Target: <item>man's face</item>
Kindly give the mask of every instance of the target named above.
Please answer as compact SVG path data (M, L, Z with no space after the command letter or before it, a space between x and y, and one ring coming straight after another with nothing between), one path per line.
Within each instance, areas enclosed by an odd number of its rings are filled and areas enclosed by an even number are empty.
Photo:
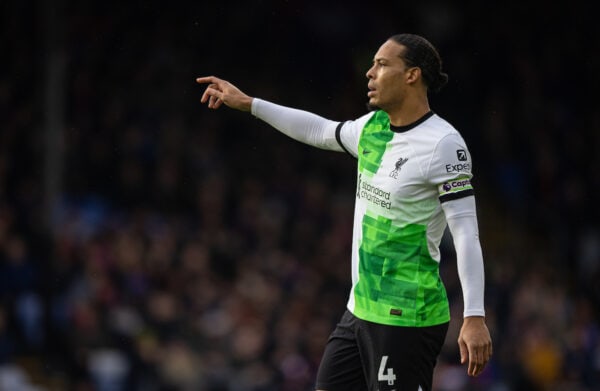
M373 64L366 74L369 80L368 85L369 90L368 95L369 100L368 102L369 106L379 108L388 111L401 104L404 98L406 91L407 67L401 56L405 47L391 40L387 40L379 49L375 55L373 60Z

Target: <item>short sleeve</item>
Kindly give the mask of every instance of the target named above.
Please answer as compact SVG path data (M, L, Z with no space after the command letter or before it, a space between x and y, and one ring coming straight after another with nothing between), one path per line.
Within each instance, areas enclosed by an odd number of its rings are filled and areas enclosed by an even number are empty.
M355 120L340 123L336 129L336 139L339 145L349 154L356 158L358 155L358 146L361 133L368 120L369 120L375 112L371 112Z
M443 202L469 196L474 194L473 188L471 182L472 176L472 159L465 142L458 133L453 133L444 137L437 145L432 155L427 176L429 181L438 188L440 202Z

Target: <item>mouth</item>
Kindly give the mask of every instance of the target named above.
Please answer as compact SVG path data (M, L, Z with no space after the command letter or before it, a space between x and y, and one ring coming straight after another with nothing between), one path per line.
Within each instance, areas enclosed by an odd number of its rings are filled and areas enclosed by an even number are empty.
M368 85L368 90L369 88L368 94L367 92L368 97L371 97L375 95L377 90L376 89L374 86L370 85Z

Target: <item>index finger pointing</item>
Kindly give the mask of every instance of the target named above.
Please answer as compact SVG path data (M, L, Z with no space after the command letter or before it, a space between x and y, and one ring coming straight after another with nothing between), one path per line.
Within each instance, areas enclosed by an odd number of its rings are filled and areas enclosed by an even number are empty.
M213 76L209 76L207 77L198 77L196 80L196 82L200 84L207 83L217 83L221 80Z

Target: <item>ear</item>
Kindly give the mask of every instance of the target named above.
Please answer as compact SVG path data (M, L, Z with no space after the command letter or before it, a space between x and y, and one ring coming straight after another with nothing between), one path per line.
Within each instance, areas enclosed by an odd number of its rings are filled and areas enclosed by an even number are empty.
M421 69L418 67L410 67L406 72L406 82L409 84L413 84L417 82L417 81L421 79Z

